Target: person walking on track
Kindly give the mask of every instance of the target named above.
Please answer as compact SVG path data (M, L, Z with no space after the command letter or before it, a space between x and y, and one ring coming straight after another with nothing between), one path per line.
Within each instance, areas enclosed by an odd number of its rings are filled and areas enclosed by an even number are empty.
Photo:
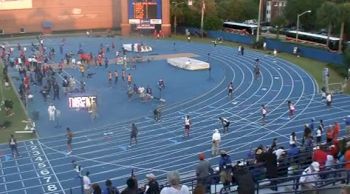
M67 146L67 155L70 155L72 152L72 145L73 133L69 127L66 129Z
M189 135L191 124L190 116L188 115L186 115L184 122L185 126L184 127L184 138L189 137Z
M137 143L137 140L138 130L135 124L136 123L132 123L130 138L130 143L129 147L131 147L134 140L136 146Z

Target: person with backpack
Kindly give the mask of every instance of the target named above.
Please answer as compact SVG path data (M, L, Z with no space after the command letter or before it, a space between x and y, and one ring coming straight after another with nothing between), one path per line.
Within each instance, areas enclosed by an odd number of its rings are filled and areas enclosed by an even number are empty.
M119 194L119 190L115 187L113 185L111 180L109 179L108 178L105 182L106 187L103 192L103 194Z

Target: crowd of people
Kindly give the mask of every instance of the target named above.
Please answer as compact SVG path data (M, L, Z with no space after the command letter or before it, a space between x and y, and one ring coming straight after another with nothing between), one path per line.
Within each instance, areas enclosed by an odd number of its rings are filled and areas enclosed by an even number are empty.
M350 170L350 143L347 138L339 139L340 125L337 121L333 125L326 127L321 119L317 128L312 118L310 123L304 125L304 132L299 143L296 132L291 132L288 150L282 145L278 145L276 138L269 147L262 145L251 151L244 160L233 162L228 151L220 149L221 135L218 129L213 130L211 153L213 158L219 155L219 164L210 164L210 161L205 159L205 153L199 153L199 162L195 170L197 183L193 193L207 193L210 189L210 184L222 183L225 189L234 184L238 184L238 194L253 194L256 182L264 178L271 179L271 190L278 190L278 183L273 179L293 175L301 175L299 181L301 190L317 189L316 181L326 177L317 175L318 172L339 168ZM51 65L47 65L55 57L55 50L46 48L42 39L39 39L39 45L31 44L32 56L28 57L27 48L18 44L17 48L19 56L15 56L13 48L2 47L0 55L4 62L5 82L8 78L7 73L8 66L18 69L20 81L19 94L24 103L28 103L28 98L31 94L31 83L41 87L41 93L44 101L60 100L60 88L55 73L62 73L63 64L77 64L72 52L66 53L65 58L58 66L58 72ZM164 186L158 184L156 176L152 173L146 175L147 181L146 185L139 187L136 176L132 175L126 182L127 187L120 192L117 187L113 186L112 181L108 179L105 183L104 189L97 183L92 183L87 171L83 176L81 167L73 160L74 168L82 179L84 194L109 194L114 193L131 194L138 193L157 194L190 193L189 187L181 183L179 172L175 171L168 172L167 177L168 185ZM145 88L136 86L131 75L124 70L121 72L122 80L126 82L131 92L148 96L152 96L152 91L150 87ZM90 60L95 59L96 66L102 66L103 62L107 69L109 61L105 54L111 49L102 45L96 57L90 54ZM64 94L75 91L76 81L73 77L64 76L62 84ZM184 138L189 138L192 122L190 116L186 115L184 119ZM108 71L107 78L109 86L118 83L119 72ZM137 143L138 129L134 122L131 127L130 142L130 147ZM66 131L67 143L67 154L71 154L73 150L72 145L73 133L68 127ZM14 157L19 156L16 139L12 134L8 143ZM51 102L48 108L49 120L53 122L59 113L55 105ZM221 116L219 119L223 127L223 133L229 133L230 120ZM288 118L293 118L296 109L293 101L288 101ZM262 120L265 124L268 111L266 105L261 106ZM159 106L153 111L155 122L160 120L161 110ZM227 86L228 97L232 99L234 88L232 81ZM350 116L345 117L346 135L350 135ZM260 78L259 60L257 60L254 69L256 79ZM79 63L79 70L82 77L88 76L84 65ZM164 79L159 79L158 86L160 91L165 89ZM326 96L327 107L331 107L332 96ZM81 80L79 92L85 92L85 83ZM239 46L237 54L244 55L244 46ZM63 54L64 41L63 40L59 50ZM80 47L79 52L84 53Z

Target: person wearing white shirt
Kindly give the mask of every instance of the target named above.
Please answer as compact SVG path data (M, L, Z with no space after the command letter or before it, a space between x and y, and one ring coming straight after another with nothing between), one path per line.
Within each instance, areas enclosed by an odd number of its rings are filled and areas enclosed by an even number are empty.
M284 153L286 153L283 147L279 147L278 149L273 152L276 156L277 160L279 160Z
M50 121L55 121L55 117L56 107L52 104L50 104L48 108L49 120Z
M212 137L212 155L214 156L219 154L220 145L221 137L221 136L218 129L215 129L213 134Z
M178 172L176 171L171 171L167 173L167 179L170 186L169 187L165 187L161 190L160 194L190 194L189 188L185 185L181 185L180 182L180 176Z
M305 169L302 173L302 175L299 180L299 182L301 186L301 190L305 190L316 189L316 181L320 180L319 179L318 173L320 169L319 168L320 166L318 162L312 162L310 166ZM316 193L316 190L315 192L311 191L311 193Z
M184 122L185 126L184 129L185 127L184 136L185 137L189 137L189 133L191 125L191 121L189 115L186 115Z
M89 172L86 172L86 175L83 176L83 180L84 194L92 194L91 183L91 181L89 177Z
M290 136L290 139L289 144L292 145L296 145L297 141L297 138L295 132L292 132Z
M322 140L321 141L322 135L322 128L320 125L316 131L316 143L319 144L320 144Z
M327 93L326 97L326 101L327 107L331 107L332 100L332 96L331 93Z

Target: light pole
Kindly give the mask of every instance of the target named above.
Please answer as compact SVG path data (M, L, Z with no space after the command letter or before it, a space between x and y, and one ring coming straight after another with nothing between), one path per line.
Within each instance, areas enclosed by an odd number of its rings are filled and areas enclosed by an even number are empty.
M206 7L205 9L205 4L204 0L202 0L201 16L201 27L200 31L201 35L201 38L203 38L203 34L204 22L204 17L205 11Z
M310 10L306 10L308 11L304 11L303 13L297 15L297 25L296 38L296 42L298 42L299 27L300 23L299 25L300 21L300 18L299 20L300 16L301 16L307 13L311 13L313 11Z
M174 3L174 32L175 36L177 32L176 28L177 30L177 6L186 3L184 2L172 2L173 5Z
M261 19L262 5L262 0L260 0L259 3L259 9L258 16L257 31L256 38L256 42L258 42L260 38L260 27Z

